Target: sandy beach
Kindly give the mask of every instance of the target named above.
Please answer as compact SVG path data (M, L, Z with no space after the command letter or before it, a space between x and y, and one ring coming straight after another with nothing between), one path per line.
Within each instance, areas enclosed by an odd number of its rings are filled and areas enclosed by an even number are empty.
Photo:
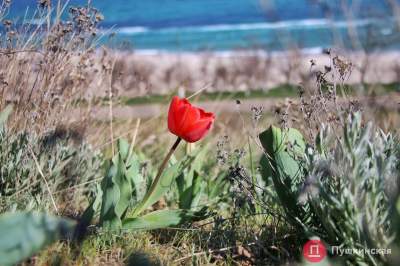
M264 52L239 52L225 53L163 53L159 52L147 53L138 53L118 52L114 54L115 58L114 73L112 87L115 95L131 97L147 95L148 93L159 94L164 94L179 88L189 91L195 91L207 86L209 91L242 91L254 89L269 89L284 84L302 85L306 87L315 82L316 73L320 71L323 73L331 69L324 77L328 80L349 84L372 83L392 83L400 80L400 53L396 51L381 52L367 54L360 52L341 52L333 51L329 54L325 53L302 53L298 51L293 51L274 53L269 54ZM99 95L106 92L96 89L95 94Z

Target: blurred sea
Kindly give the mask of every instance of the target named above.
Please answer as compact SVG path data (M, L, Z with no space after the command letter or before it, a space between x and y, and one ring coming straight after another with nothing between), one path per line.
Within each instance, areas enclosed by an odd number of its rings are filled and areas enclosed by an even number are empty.
M92 4L103 13L105 20L101 25L103 32L107 33L111 31L117 33L110 44L122 49L134 49L142 52L167 51L173 52L214 51L227 52L237 50L258 49L268 51L279 51L295 48L306 50L310 52L318 52L327 47L338 46L354 50L400 49L399 21L395 19L390 2L400 4L400 0L129 0L91 0ZM38 0L14 0L10 16L16 15L23 17L34 9ZM69 5L85 4L88 0L70 0Z

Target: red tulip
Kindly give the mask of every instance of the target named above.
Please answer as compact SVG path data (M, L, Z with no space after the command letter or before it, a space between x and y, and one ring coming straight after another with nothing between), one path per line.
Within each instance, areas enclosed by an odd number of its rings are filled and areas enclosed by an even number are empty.
M212 112L205 112L204 110L191 105L189 101L185 98L181 99L175 95L172 100L169 110L168 117L168 127L170 132L185 140L190 143L195 142L199 140L204 137L211 127L212 123L214 122L215 116Z

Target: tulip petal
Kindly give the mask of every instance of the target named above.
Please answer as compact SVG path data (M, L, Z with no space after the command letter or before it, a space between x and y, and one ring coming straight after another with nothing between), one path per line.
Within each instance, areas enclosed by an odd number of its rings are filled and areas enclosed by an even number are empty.
M168 129L174 134L178 134L178 121L176 115L179 111L180 100L178 96L174 96L172 100L169 108L168 117Z
M186 108L184 117L182 118L181 131L184 134L191 128L194 123L200 119L200 114L199 109L192 106L188 106L190 107Z
M189 142L195 142L199 140L204 137L211 127L212 124L214 119L210 119L204 119L197 121L191 125L191 126L186 132L184 139Z

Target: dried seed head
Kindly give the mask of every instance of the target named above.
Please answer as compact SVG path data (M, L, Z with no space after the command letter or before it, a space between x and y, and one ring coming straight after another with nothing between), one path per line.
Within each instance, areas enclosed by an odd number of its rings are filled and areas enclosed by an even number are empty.
M329 55L331 54L331 49L323 49L323 53Z
M350 62L348 62L339 58L340 57L336 56L333 59L333 64L339 73L341 79L343 80L351 73L353 66L354 65Z
M51 7L51 0L39 0L38 3L39 7L42 8L46 8Z
M3 20L3 25L7 28L11 27L12 23L12 21L10 20Z
M241 148L242 149L235 149L235 151L234 151L236 155L238 160L242 159L245 155L246 153L246 151L245 150Z
M220 165L223 165L227 163L229 159L229 153L226 146L228 144L229 140L228 136L223 136L217 143L217 160Z
M329 66L324 66L325 69L325 73L327 73L331 71L333 69Z
M104 16L101 14L99 13L98 12L95 16L97 22L103 21L104 20Z
M263 111L263 106L257 106L259 107L253 106L251 108L252 114L252 118L254 123L256 123L261 119Z

